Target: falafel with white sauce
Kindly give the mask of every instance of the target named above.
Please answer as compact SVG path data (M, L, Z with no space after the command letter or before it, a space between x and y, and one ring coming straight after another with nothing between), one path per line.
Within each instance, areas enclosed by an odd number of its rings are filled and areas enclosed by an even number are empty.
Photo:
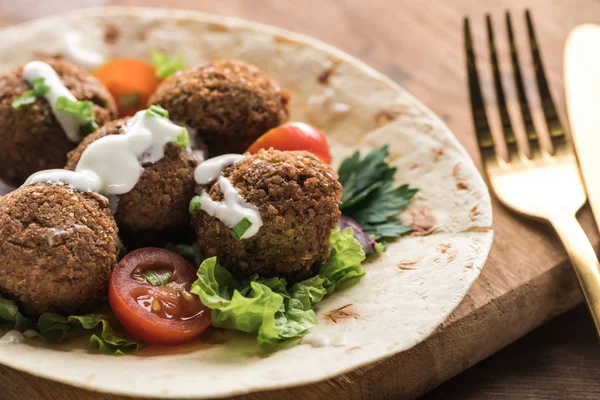
M284 277L291 283L314 275L314 268L327 259L330 252L330 233L337 225L340 216L341 186L336 172L312 153L301 151L281 151L270 149L260 151L256 154L230 158L236 162L228 166L223 164L222 175L214 184L198 187L198 191L203 194L198 199L198 207L193 210L192 222L197 234L197 242L205 257L217 256L220 264L239 277L247 277L256 274L263 277ZM259 228L254 234L234 237L236 228L224 222L229 214L229 205L242 212L255 210L259 215Z
M288 108L289 94L256 66L238 61L226 60L217 60L201 66L191 67L179 72L168 78L160 85L150 99L148 104L159 104L169 111L172 120L189 126L193 135L204 142L211 157L229 153L243 153L256 139L269 130L287 121L289 113Z
M74 65L60 59L46 59L42 62L35 60L0 77L0 179L14 185L19 185L30 175L36 171L64 166L67 153L75 147L84 134L116 117L116 108L114 100L100 81ZM71 114L57 110L58 97L64 97L69 101L64 101L67 107L77 101L86 101L88 117L93 118L94 124L85 125L85 130L72 132L69 125L78 120ZM81 128L86 124L83 120Z
M16 301L22 311L29 315L38 315L44 312L57 312L67 314L87 312L106 298L109 279L118 254L117 227L106 198L93 193L82 193L66 185L35 184L23 186L0 198L0 292L7 297Z

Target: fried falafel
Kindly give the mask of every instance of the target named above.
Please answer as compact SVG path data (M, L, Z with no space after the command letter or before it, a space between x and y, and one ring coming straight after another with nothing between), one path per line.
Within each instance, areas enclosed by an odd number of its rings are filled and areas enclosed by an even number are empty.
M44 98L38 97L34 103L17 109L13 108L12 102L31 87L23 77L23 67L19 67L5 75L0 76L0 178L14 185L19 185L31 174L42 169L60 168L66 163L66 154L78 144L68 138L54 114L50 105ZM116 117L116 107L113 99L105 87L94 77L68 62L56 59L43 60L54 69L62 82L78 100L92 100L96 123L100 126Z
M198 244L205 257L216 256L221 264L238 277L246 277L256 274L265 277L284 277L290 282L302 280L312 275L314 267L328 258L330 250L329 238L340 217L341 186L336 173L331 167L309 152L301 151L284 152L271 149L262 150L223 170L223 174L232 184L244 200L257 208L264 224L255 235L246 239L236 240L232 235L232 229L200 209L193 212L192 223L196 230ZM223 201L223 195L218 183L209 188L209 196L216 201Z
M134 248L151 244L156 245L164 244L171 230L186 230L189 226L190 216L188 210L189 201L193 197L195 188L194 173L197 161L187 149L170 144L166 144L164 157L156 163L143 165L144 170L137 183L131 191L118 196L117 209L115 215L121 238L128 248ZM68 154L68 160L65 168L74 171L85 149L95 141L108 135L116 135L125 133L125 126L129 118L125 118L108 123L84 139L79 146Z
M17 302L23 311L30 315L38 315L47 311L69 314L87 311L105 298L112 268L117 259L117 227L111 214L109 205L104 197L91 193L81 193L65 185L36 184L21 187L0 199L0 292Z
M178 73L165 80L151 97L148 104L159 104L170 112L171 120L186 124L206 144L210 157L228 153L242 153L259 137L270 129L288 121L288 93L280 89L279 85L255 66L238 61L218 60L202 66L192 67Z

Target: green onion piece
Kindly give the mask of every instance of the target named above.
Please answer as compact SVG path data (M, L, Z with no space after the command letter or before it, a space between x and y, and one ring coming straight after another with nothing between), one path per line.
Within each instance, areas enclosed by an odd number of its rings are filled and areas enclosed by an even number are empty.
M86 100L79 100L73 101L64 96L58 96L55 107L57 111L68 113L76 116L83 121L88 122L94 120L93 102Z
M181 132L177 137L173 144L180 147L185 148L190 144L190 141L188 132L186 128L183 128Z
M146 279L147 282L153 286L161 286L167 284L171 281L172 275L171 271L167 270L154 270L148 269L141 272L142 276Z
M51 90L45 83L44 78L40 77L36 77L31 80L32 89L25 92L20 96L14 100L11 105L14 109L18 109L25 105L30 105L34 103L37 97L41 97L47 94Z
M189 204L189 210L190 214L192 214L197 210L201 209L201 200L200 196L194 196L191 200Z
M88 121L88 122L84 124L79 127L79 132L82 137L84 137L91 133L95 131L99 128L98 124L94 121Z
M118 100L119 106L119 107L124 108L135 108L139 106L141 102L141 97L139 93L126 93L121 95L120 95Z
M168 111L159 105L151 105L146 111L146 115L149 116L156 116L166 118L170 117Z
M151 64L154 66L156 75L160 78L164 79L174 74L179 71L185 67L185 61L181 58L169 58L166 54L159 50L154 49L150 51Z
M237 240L240 240L245 233L252 225L252 223L248 218L244 217L241 221L237 223L232 232L233 237Z

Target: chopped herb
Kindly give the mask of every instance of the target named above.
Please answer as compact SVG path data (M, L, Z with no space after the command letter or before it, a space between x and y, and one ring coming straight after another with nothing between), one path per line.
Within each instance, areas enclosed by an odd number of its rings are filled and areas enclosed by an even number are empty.
M80 136L84 137L91 133L95 131L99 128L98 124L94 121L88 121L88 122L80 126L79 129Z
M353 219L361 225L364 232L373 236L376 241L385 238L395 238L411 231L411 227L394 218L408 203L418 190L405 185L394 187L394 176L397 169L392 167L384 160L389 156L388 147L385 146L379 149L372 150L361 160L358 151L343 161L339 169L339 180L343 187L342 202L340 208L344 214Z
M150 51L151 63L154 66L156 75L160 78L164 79L172 75L181 70L185 67L185 61L181 58L171 58L167 56L164 52L155 49Z
M156 116L165 118L169 118L169 114L168 111L159 105L151 105L146 111L146 115L149 116Z
M181 132L177 137L175 141L172 143L176 145L176 146L186 148L190 143L189 135L187 129L183 128Z
M32 89L28 90L21 95L12 102L12 108L17 109L25 105L29 105L34 103L37 97L41 97L47 94L51 89L46 85L43 77L36 77L31 80Z
M126 94L121 94L118 99L118 103L120 108L124 108L128 109L135 108L139 106L141 102L141 97L139 93L124 93Z
M142 271L142 277L143 275L147 282L153 286L161 286L167 284L171 281L172 277L171 271L167 270L154 270L149 269Z
M194 196L191 200L189 204L189 213L192 214L197 210L201 209L202 203L201 205L201 200L200 196Z
M245 233L252 225L252 223L248 218L244 217L241 221L237 223L233 229L232 233L233 237L237 240L241 240L242 237Z

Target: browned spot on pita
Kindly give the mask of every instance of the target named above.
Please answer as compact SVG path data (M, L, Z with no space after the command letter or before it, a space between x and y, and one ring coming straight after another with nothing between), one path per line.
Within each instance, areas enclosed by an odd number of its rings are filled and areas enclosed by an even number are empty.
M121 34L120 30L114 25L110 23L106 23L104 27L104 34L103 39L106 44L112 45L116 43L118 41Z
M380 127L394 120L403 114L407 114L411 111L409 107L400 105L397 105L389 109L383 109L377 112L374 117L376 126Z
M317 77L318 82L323 85L328 85L330 77L334 74L340 62L339 60L333 60L328 68L321 72Z
M229 32L230 30L231 29L227 26L222 24L216 23L208 23L207 26L207 30L215 32Z
M412 236L425 236L430 234L435 231L436 220L434 216L429 213L429 211L424 208L420 208L412 211L408 213L408 220L409 224L413 226Z
M476 205L470 210L469 217L471 221L473 221L477 219L480 215L478 208L478 205Z
M285 36L275 35L273 38L275 42L286 45L288 45L296 47L300 47L302 44L298 42Z
M472 227L463 231L464 232L488 232L492 230L492 228L490 227Z
M324 314L322 318L327 322L336 323L342 323L347 321L351 319L356 319L360 316L355 311L352 303L351 303L330 311Z
M458 181L457 183L456 181L456 189L459 190L467 190L468 188L468 186L466 182L462 181Z
M420 262L420 260L415 260L413 261L406 261L398 263L397 266L400 270L414 270L417 268L412 268Z
M144 27L137 31L136 38L137 40L142 42L147 40L149 33L149 29L148 27Z
M468 264L464 267L467 269L472 269L473 268L473 264Z
M455 164L452 171L452 175L456 178L458 178L462 164L460 162L456 164Z
M442 251L440 252L445 254L451 247L451 244L449 243L442 245L439 250Z
M49 53L38 51L37 51L33 53L35 57L35 58L42 59L52 59L61 60L65 58L63 54L58 52L54 53Z
M445 150L446 151L444 147L434 147L436 148L432 148L431 151L433 159L434 162L438 162L445 154Z
M346 353L351 353L356 351L360 349L362 347L358 346L353 346L355 347L351 347L345 350Z
M447 262L449 263L455 260L458 254L458 252L456 249L452 249L448 251L447 256Z
M421 165L417 163L411 163L408 167L409 170L413 170L419 167Z
M429 124L425 124L421 125L421 131L424 133L429 133L433 130L433 126Z

